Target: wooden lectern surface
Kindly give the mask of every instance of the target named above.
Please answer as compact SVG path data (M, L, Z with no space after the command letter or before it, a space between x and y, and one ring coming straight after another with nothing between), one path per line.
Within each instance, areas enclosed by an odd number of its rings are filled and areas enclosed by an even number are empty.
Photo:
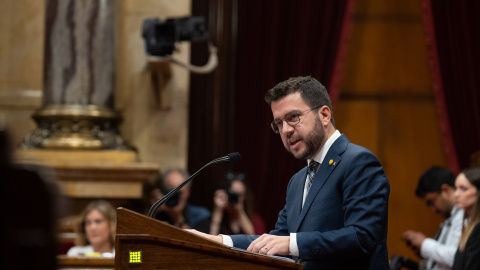
M82 269L109 270L114 270L114 265L115 259L113 258L85 257L75 257L63 255L59 255L57 258L58 270Z
M116 246L115 269L180 269L210 269L215 268L228 269L303 269L303 265L287 259L258 254L228 247L197 235L151 218L123 208L117 208L117 225Z

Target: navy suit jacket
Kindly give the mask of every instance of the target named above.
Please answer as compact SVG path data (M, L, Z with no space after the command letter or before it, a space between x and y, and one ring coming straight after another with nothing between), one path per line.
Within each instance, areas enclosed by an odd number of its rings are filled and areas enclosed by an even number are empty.
M390 187L388 180L380 163L373 153L366 149L349 142L344 134L333 143L315 176L312 186L302 207L304 185L306 177L307 167L303 168L292 177L287 188L286 204L279 214L275 229L268 234L287 236L291 233L297 233L297 243L299 250L299 258L303 261L304 269L365 269L376 270L389 269L388 254L386 244L387 234L388 202ZM235 247L246 249L257 236L237 235L231 235Z

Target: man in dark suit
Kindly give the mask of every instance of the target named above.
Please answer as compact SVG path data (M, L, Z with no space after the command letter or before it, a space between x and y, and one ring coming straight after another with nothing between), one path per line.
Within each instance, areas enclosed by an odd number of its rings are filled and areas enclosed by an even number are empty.
M296 77L280 83L266 93L265 99L271 107L274 120L271 124L273 131L279 134L285 147L295 158L307 160L309 165L301 170L292 177L288 185L286 203L280 213L274 230L261 236L234 235L230 236L208 236L213 240L261 254L291 256L301 259L305 269L369 269L374 270L389 269L388 256L386 245L388 209L389 183L381 165L375 156L369 150L353 144L335 128L329 96L324 86L312 77Z

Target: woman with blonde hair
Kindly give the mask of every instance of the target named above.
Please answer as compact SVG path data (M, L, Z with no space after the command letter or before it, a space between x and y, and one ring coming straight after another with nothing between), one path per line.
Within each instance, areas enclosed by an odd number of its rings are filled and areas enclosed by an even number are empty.
M455 197L458 208L465 210L465 226L459 241L459 247L456 253L452 270L475 269L480 269L480 187L480 167L463 170L457 177L455 183L456 190L455 193Z
M116 254L114 249L115 245L116 217L116 211L109 202L102 200L96 200L89 203L80 216L80 221L77 228L77 233L76 246L72 247L68 252L67 255L72 256L95 256L112 257Z

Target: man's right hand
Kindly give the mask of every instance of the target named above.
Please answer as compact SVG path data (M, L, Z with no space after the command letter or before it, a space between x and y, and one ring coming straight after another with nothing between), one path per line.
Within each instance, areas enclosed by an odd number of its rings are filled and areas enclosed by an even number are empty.
M421 249L421 246L426 237L423 233L410 230L405 232L404 232L402 236L403 239L411 249L415 252L417 256L421 257L420 253Z

